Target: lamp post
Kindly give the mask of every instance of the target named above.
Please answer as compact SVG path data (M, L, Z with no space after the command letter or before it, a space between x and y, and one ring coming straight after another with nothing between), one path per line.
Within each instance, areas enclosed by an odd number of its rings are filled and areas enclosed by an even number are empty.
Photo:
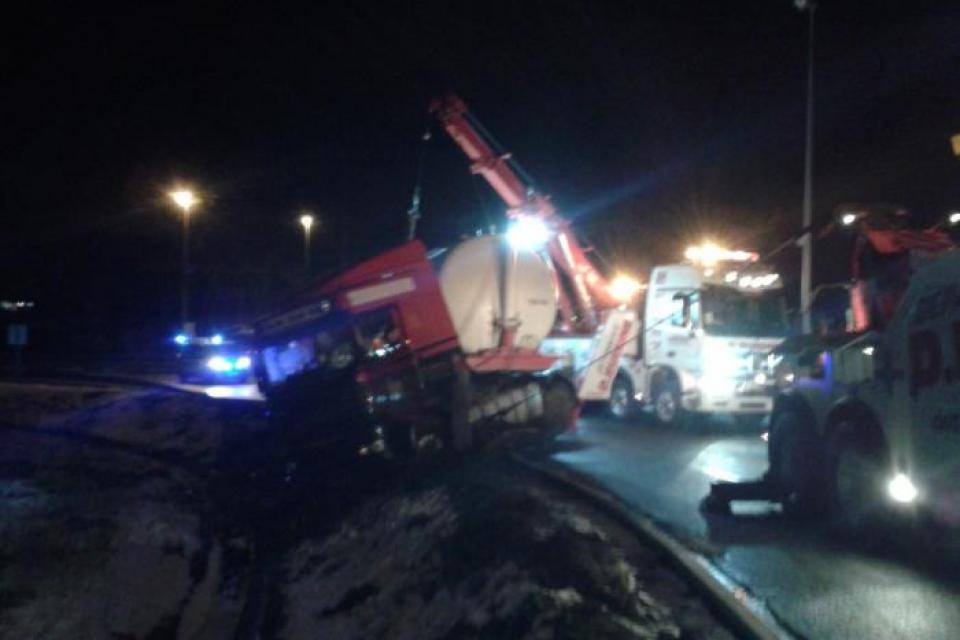
M316 219L312 214L304 212L299 218L299 221L304 231L304 265L305 271L309 272L310 266L310 240L312 227L314 226Z
M806 133L805 141L804 186L802 212L802 228L806 230L801 240L802 257L800 302L802 315L802 332L808 335L812 330L811 321L812 247L812 234L810 230L812 225L813 191L813 156L814 122L814 33L816 3L810 0L795 0L795 5L799 10L808 12L807 75Z
M189 227L191 211L199 202L194 193L188 189L177 189L168 194L170 198L182 212L182 253L180 310L182 330L188 334L188 301L189 279Z

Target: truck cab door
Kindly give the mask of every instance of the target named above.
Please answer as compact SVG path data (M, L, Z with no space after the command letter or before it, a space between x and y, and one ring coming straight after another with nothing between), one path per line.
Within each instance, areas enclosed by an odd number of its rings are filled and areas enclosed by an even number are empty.
M700 344L696 331L700 323L700 300L695 289L660 289L655 292L651 307L648 311L648 324L645 330L646 349L643 357L648 364L671 367L678 372L695 370L699 368Z

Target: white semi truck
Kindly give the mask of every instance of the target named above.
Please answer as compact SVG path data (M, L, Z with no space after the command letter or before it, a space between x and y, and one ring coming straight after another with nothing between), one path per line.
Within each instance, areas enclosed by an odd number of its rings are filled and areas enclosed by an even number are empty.
M678 424L689 414L730 413L740 419L759 422L771 412L775 390L771 352L786 336L786 312L780 276L756 262L757 254L741 251L727 251L709 243L686 251L687 263L654 266L639 310L623 309L610 313L607 324L594 341L547 338L540 351L570 355L577 370L587 372L579 390L582 399L607 402L611 414L626 419L640 404L650 404L659 423ZM603 343L616 344L617 339L628 341L616 368L596 356L607 351Z

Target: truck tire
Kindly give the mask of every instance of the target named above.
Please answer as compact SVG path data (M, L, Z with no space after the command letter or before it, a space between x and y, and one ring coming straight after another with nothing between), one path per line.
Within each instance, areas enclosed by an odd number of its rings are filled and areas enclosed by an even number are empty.
M870 431L850 421L842 421L831 431L827 447L827 487L831 520L834 525L842 529L853 529L878 519L885 513L883 475L885 456L883 443Z
M634 399L634 391L633 384L627 376L619 373L615 378L612 385L610 398L607 404L608 413L613 417L619 420L625 420L633 417L636 409L636 403Z
M452 406L450 422L450 443L454 452L462 454L472 450L474 446L474 429L469 420L470 407L473 401L473 384L470 373L461 362L454 365L454 377L452 393Z
M672 379L663 379L653 384L652 390L652 399L654 415L658 423L665 426L681 426L684 421L684 411L682 406L680 386Z
M814 430L804 423L802 413L788 409L780 412L773 418L770 433L770 479L775 482L780 493L783 510L789 516L804 518L812 517L823 513L828 503L826 488L824 482L822 445Z
M574 427L578 412L579 403L575 389L567 380L560 378L554 378L547 381L542 385L543 403L543 422L546 435L553 436Z

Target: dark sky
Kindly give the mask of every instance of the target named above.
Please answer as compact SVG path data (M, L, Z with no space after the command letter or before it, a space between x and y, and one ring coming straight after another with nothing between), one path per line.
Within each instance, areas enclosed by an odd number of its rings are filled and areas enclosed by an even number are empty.
M205 202L195 217L194 244L199 270L235 278L246 270L294 270L301 256L295 210L308 206L322 217L317 261L323 265L384 248L402 239L430 97L451 89L459 93L584 233L613 260L636 267L675 257L689 240L708 234L719 240L770 248L798 226L802 190L805 18L789 1L529 2L359 2L313 3L309 9L265 10L229 6L212 13L195 5L115 8L40 9L0 26L0 141L0 249L3 253L0 295L22 295L113 309L125 318L148 312L174 320L179 246L179 222L162 198L165 188L182 178L203 189ZM922 222L932 222L960 202L960 161L950 153L949 136L960 129L960 5L953 3L823 1L818 9L816 217L825 221L841 201L901 202ZM464 158L442 134L426 146L422 232L429 244L444 244L502 214L502 206L467 172ZM828 240L816 261L820 280L843 275L841 252Z

